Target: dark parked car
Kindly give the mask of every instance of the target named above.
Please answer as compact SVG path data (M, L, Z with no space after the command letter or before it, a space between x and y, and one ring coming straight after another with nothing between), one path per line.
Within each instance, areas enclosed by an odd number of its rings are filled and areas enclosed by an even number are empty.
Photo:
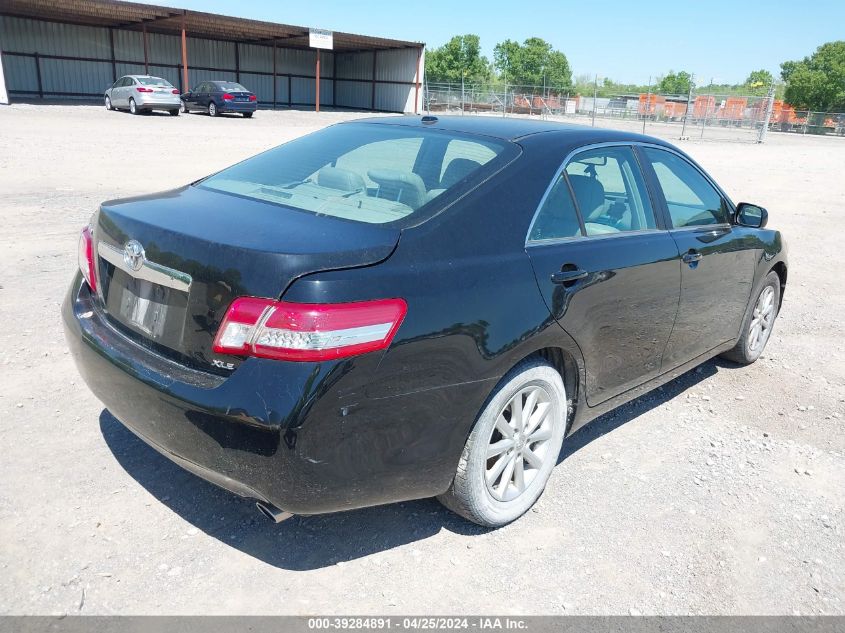
M717 355L748 364L758 359L771 333L787 279L786 246L760 206L734 203L694 161L664 141L629 133L514 119L398 117L339 124L290 142L179 190L104 203L80 236L79 268L62 307L67 339L85 382L114 415L141 438L183 467L239 495L255 499L264 513L278 521L292 513L320 513L433 496L470 520L493 527L514 520L536 502L558 460L563 439L594 418Z
M185 113L196 111L205 112L214 117L222 113L239 113L248 118L252 117L257 109L257 96L238 83L229 81L207 81L199 84L190 91L181 95L181 110Z

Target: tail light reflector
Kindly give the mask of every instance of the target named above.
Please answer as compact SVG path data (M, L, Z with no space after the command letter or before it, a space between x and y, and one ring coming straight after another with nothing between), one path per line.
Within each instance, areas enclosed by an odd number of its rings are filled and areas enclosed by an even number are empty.
M228 93L226 93L222 95L222 99L226 101L230 101L234 99L234 96Z
M254 102L257 100L257 96L255 95L250 95L249 97L249 101Z
M260 298L240 297L231 304L215 338L213 349L217 354L233 354L293 361L320 361L347 357L384 349L389 346L407 311L405 300L395 299L329 304L310 304L283 302Z
M86 226L82 231L80 236L78 248L78 264L85 280L93 293L97 291L96 267L93 246L93 240L90 226Z
M177 95L181 94L179 90L178 89L174 89L170 92L172 92L172 94L176 94Z
M137 88L136 86L136 91L140 93L152 93L153 89L140 86L138 86Z

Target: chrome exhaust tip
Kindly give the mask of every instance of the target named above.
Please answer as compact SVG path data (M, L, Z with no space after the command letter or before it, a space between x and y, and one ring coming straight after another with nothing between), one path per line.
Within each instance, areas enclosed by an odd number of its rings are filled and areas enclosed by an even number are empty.
M270 504L259 501L256 504L257 509L265 516L276 523L280 523L285 520L291 518L293 514L282 510Z

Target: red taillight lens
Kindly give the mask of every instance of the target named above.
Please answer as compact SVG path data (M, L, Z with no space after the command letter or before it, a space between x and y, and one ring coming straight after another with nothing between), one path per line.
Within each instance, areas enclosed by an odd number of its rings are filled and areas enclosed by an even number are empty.
M235 354L293 361L318 361L341 358L384 349L389 346L407 311L405 300L396 299L330 304L305 304L273 301L269 299L240 297L231 304L216 336L213 347L214 352L221 354Z
M93 241L90 227L86 226L82 231L80 236L78 250L78 264L85 280L88 284L92 292L97 292L96 265L93 250Z
M137 88L136 86L136 91L140 93L152 93L153 89L140 86L138 86Z
M226 101L230 101L234 99L234 96L228 93L226 93L222 95L222 99Z
M181 92L177 89L174 89L171 91L173 95L174 94L179 95L180 93Z
M255 95L250 95L249 97L249 101L253 102L257 101L257 96Z

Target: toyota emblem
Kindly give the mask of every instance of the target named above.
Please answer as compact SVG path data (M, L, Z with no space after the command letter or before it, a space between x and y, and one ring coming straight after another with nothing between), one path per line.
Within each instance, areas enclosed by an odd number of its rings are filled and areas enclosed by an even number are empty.
M123 252L123 261L132 271L139 271L144 264L145 258L145 253L142 245L137 240L131 240L125 244Z

